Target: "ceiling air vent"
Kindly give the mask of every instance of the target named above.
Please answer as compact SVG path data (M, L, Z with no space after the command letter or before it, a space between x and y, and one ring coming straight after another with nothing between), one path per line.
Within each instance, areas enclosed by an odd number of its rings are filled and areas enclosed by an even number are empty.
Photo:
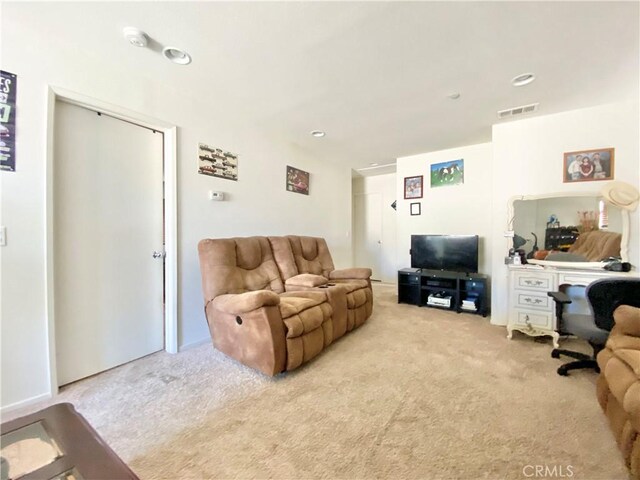
M498 112L498 118L503 119L521 115L531 113L536 111L539 105L539 103L532 104L523 106L515 107L499 111Z

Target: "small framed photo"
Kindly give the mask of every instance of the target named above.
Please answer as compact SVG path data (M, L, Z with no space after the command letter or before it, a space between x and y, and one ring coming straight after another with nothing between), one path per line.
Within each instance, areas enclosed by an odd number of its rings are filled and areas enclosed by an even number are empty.
M410 213L412 216L421 215L421 203L417 202L410 204Z
M404 199L417 199L423 197L423 176L416 176L412 177L404 177Z
M300 193L300 194L309 195L309 190L310 176L309 172L306 172L290 166L287 166L286 181L286 189L291 192Z
M564 176L563 183L571 183L588 181L611 180L614 178L614 148L608 148L604 149L600 149L572 152L565 153L563 166Z

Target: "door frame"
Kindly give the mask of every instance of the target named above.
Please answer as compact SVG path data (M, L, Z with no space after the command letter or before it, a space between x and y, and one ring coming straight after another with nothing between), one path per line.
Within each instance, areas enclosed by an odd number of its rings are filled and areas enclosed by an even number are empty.
M356 225L358 220L356 217L356 209L357 197L365 197L371 195L380 195L380 233L378 243L380 246L376 263L377 272L374 272L381 278L373 280L384 283L383 276L381 259L382 255L383 242L382 242L384 226L383 225L382 211L384 198L383 192L377 191L373 191L371 192L365 192L355 193L352 195L353 201L353 240L354 246L353 250L354 264L357 264L356 257L357 244L355 246L356 238ZM373 278L374 273L372 273Z
M164 235L166 256L164 260L164 294L165 298L164 319L164 349L169 353L178 353L177 306L177 150L177 126L100 100L58 87L49 85L48 92L45 183L46 237L45 247L46 265L45 283L50 392L52 396L58 393L55 334L54 261L54 188L53 176L55 163L54 134L56 101L60 101L98 112L163 133L164 215Z

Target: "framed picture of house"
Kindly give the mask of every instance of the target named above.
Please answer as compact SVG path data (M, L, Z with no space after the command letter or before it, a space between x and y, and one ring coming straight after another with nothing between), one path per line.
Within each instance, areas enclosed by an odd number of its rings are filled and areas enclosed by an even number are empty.
M415 176L411 177L404 177L404 199L418 199L423 197L423 176Z
M606 148L604 149L598 149L565 153L563 165L564 177L563 183L569 183L589 181L610 180L614 179L614 148Z
M309 173L287 165L286 182L286 188L288 191L302 194L309 195L310 177Z

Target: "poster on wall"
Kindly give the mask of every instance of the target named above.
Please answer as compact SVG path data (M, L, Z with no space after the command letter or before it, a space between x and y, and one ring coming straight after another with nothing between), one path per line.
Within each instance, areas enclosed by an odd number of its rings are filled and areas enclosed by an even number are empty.
M198 173L211 176L237 181L238 179L238 155L201 143L199 143L198 156Z
M309 173L287 165L286 188L287 190L293 192L302 194L309 195Z
M437 187L455 185L460 185L464 183L464 160L462 159L439 163L431 165L431 187Z
M17 79L17 75L4 71L0 71L0 170L14 172L16 167L16 152L15 148L16 130L16 101Z

